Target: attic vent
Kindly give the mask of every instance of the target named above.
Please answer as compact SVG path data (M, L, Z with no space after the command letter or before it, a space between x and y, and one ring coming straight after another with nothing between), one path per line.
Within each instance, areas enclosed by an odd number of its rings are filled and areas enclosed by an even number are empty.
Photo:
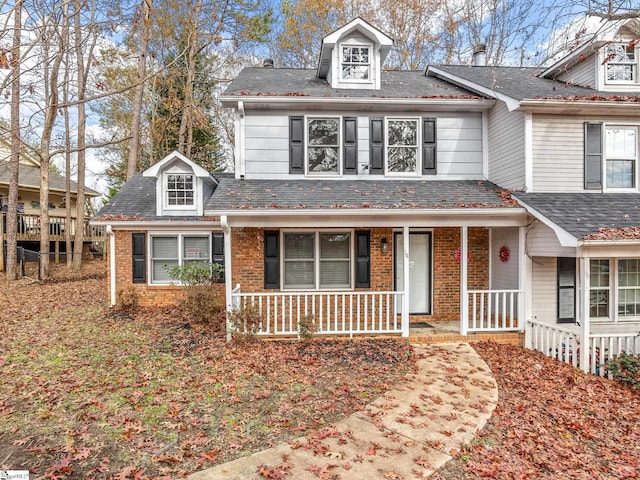
M477 44L473 50L473 66L485 66L486 62L486 44Z
M263 60L263 68L274 68L274 60L270 58L267 58Z

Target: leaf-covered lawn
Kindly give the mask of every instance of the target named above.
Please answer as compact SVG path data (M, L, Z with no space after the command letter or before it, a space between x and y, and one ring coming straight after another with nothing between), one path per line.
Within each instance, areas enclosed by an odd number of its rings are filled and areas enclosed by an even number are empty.
M280 443L360 409L390 387L411 367L412 354L409 345L399 340L314 341L264 342L240 345L229 344L183 316L179 309L142 309L132 314L106 309L106 280L103 274L39 285L22 281L0 290L0 453L0 469L30 469L37 477L87 479L175 478Z
M499 403L487 425L473 442L457 453L455 458L434 476L434 480L479 479L586 479L590 480L640 478L640 393L611 381L583 373L566 365L537 353L517 347L485 343L473 345L493 371L499 387Z

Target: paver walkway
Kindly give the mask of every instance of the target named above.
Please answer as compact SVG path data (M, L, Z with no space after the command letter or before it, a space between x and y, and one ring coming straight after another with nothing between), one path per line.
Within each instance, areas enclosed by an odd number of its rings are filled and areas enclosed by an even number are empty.
M498 394L496 383L487 365L467 343L453 343L449 344L413 345L418 359L416 372L408 375L406 380L374 401L363 410L311 434L246 457L190 475L189 480L234 480L274 478L289 478L299 480L324 478L339 479L382 479L403 480L427 478L451 458L450 452L471 441L476 431L483 427L497 404Z

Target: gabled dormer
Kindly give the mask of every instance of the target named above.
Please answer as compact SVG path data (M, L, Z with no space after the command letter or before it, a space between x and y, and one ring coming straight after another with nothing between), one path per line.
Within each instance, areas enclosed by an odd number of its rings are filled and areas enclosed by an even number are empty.
M209 197L215 186L215 180L207 171L177 151L176 150L143 172L143 177L156 177L156 216L203 216L205 198Z
M604 25L600 25L596 34L577 48L543 72L540 76L607 92L640 92L640 19L632 19L625 21L609 22Z
M381 67L393 43L391 38L359 17L328 35L323 39L317 73L317 78L326 79L332 88L359 89L381 89Z

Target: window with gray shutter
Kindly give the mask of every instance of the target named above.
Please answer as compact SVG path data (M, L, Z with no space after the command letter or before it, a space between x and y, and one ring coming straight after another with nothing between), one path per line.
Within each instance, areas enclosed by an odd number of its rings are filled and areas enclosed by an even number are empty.
M264 289L273 289L280 288L279 269L279 231L264 231Z
M225 263L224 246L224 233L213 233L212 246L212 259L213 263L220 264L223 268ZM224 270L223 270L217 280L218 283L224 283L225 279L225 274Z
M304 116L291 116L289 119L289 141L290 145L289 152L290 156L289 161L289 174L304 174Z
M133 283L146 283L146 233L132 233L132 261Z
M423 118L422 152L422 171L423 175L434 175L437 173L436 162L436 118Z
M384 118L370 118L370 174L384 174Z
M585 122L584 127L584 188L587 190L602 190L602 185L603 144L602 133L602 122Z
M344 127L343 154L343 174L357 174L357 155L358 151L357 138L357 117L345 117L343 120Z

